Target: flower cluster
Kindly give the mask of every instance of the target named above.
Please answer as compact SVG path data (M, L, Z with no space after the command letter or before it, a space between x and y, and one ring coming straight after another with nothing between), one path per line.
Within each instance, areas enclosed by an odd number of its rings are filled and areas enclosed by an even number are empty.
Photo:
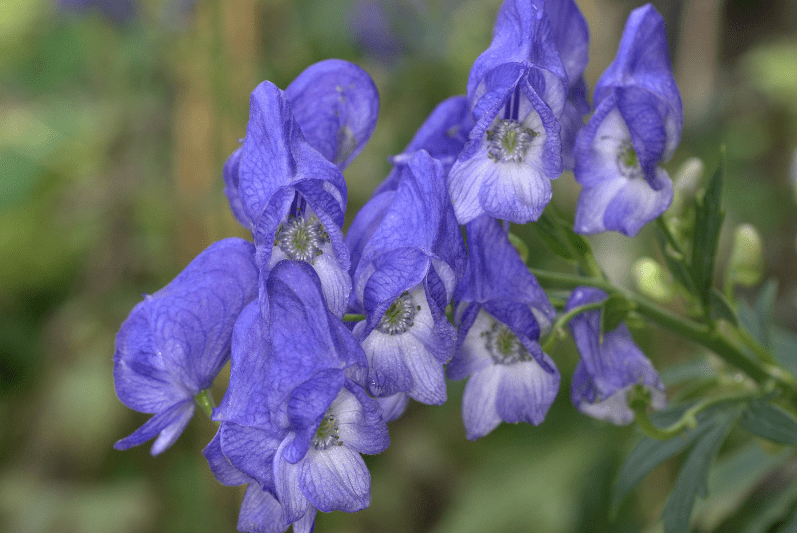
M342 172L365 146L375 127L379 103L376 87L366 72L345 60L326 60L308 67L284 91L265 81L252 92L246 136L222 169L226 192L234 217L251 233L253 242L228 238L207 248L169 285L137 305L117 335L115 378L119 399L132 408L155 416L115 447L124 449L157 437L151 453L158 454L175 442L194 412L194 398L204 393L228 358L231 362L229 387L212 416L220 428L203 453L217 479L225 485L247 485L239 519L240 531L312 532L317 511L358 511L370 505L370 475L361 454L378 454L389 446L387 423L401 415L410 399L433 406L446 402L446 379L467 379L461 410L468 439L481 438L503 422L541 424L558 392L561 373L539 342L556 318L556 310L511 243L508 224L536 221L551 198L551 180L570 167L585 186L577 215L577 230L618 229L633 234L664 206L668 181L656 162L672 153L680 130L680 101L669 70L660 16L648 5L632 13L616 58L596 89L596 113L584 128L589 107L583 73L587 62L588 28L574 1L507 0L499 11L491 46L474 61L465 95L447 99L435 109L403 152L391 158L393 169L355 218L345 237L342 228L348 195ZM583 413L623 425L633 420L623 392L636 384L653 390L655 408L665 403L661 381L624 326L601 333L598 303L608 296L592 288L576 289L565 307L582 360L573 379L573 402Z

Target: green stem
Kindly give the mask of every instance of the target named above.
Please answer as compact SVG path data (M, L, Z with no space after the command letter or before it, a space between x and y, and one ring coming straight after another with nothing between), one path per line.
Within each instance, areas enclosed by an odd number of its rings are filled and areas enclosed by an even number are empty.
M545 339L541 344L542 350L545 352L549 352L553 347L563 327L575 316L588 311L599 309L603 306L604 302L600 301L587 304L574 308L558 317Z
M609 293L618 293L636 305L635 311L672 332L707 348L744 372L754 380L762 384L772 380L797 394L797 382L792 375L774 365L754 360L749 357L716 328L682 317L646 298L623 288L616 287L606 280L565 274L536 269L529 269L541 283L552 288L572 289L582 286L589 286L601 289Z
M348 322L358 322L366 319L366 316L363 314L345 314L342 319L343 321Z
M777 365L777 362L769 351L760 345L756 339L754 339L746 329L742 327L734 327L734 330L741 340L764 364Z
M686 429L694 429L697 425L697 415L711 406L727 402L743 401L758 396L758 392L750 391L735 393L706 398L685 411L678 421L666 428L659 428L653 423L648 414L646 402L636 401L629 399L629 407L635 412L635 421L646 435L657 440L667 440L676 436Z
M197 405L201 408L208 418L212 420L212 412L215 405L214 401L212 397L209 389L205 389L195 396L194 399Z

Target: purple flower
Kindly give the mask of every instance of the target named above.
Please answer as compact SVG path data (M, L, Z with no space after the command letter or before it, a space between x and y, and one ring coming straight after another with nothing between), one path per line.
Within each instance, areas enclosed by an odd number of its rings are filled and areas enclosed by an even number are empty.
M233 326L241 310L256 297L258 273L254 260L254 246L240 239L230 238L215 243L200 254L169 284L137 305L123 324L116 338L116 350L114 356L114 376L117 395L126 406L142 412L156 414L133 434L115 443L114 448L122 450L135 446L159 435L151 450L153 455L159 454L175 442L194 413L194 397L209 386L229 357Z
M388 446L388 436L381 409L348 375L362 373L366 359L357 341L343 323L327 309L320 281L314 270L304 262L284 261L274 267L266 283L268 308L265 317L254 303L241 313L233 335L230 386L213 417L222 423L217 435L204 453L219 481L226 484L249 484L239 518L239 526L248 531L283 531L293 522L295 531L312 531L316 510L358 511L370 502L370 476L359 453L378 454Z
M447 369L449 378L458 380L471 376L464 390L462 413L468 439L474 440L488 434L503 421L511 423L526 422L537 425L542 422L558 391L560 375L554 363L538 344L540 331L549 327L556 312L535 278L528 270L509 241L506 233L497 220L483 215L466 225L469 255L468 269L456 292L455 322L458 330L457 350Z
M507 0L499 10L490 47L477 58L471 70L468 83L468 100L476 123L469 135L469 141L452 167L448 180L448 187L459 224L465 224L484 213L496 218L522 223L538 219L551 197L551 181L562 173L562 152L559 121L568 92L568 77L551 33L550 22L540 0Z
M613 331L605 332L601 343L600 336L601 309L583 312L570 320L569 325L581 359L573 375L571 397L574 405L582 412L592 417L605 420L620 425L631 423L634 419L633 411L627 406L626 397L628 390L636 385L643 385L652 393L652 407L659 410L667 406L665 389L654 367L634 342L626 324L621 324ZM566 312L580 306L605 300L609 295L596 288L580 287L573 291L566 305Z
M284 92L269 82L263 82L252 93L247 133L242 146L231 155L224 168L225 188L233 213L241 223L252 231L257 249L257 260L262 272L260 294L266 277L275 264L284 259L305 261L312 265L321 278L327 303L338 316L344 314L352 283L348 275L349 258L341 229L346 203L346 185L341 172L361 150L373 131L378 111L378 94L370 77L356 65L340 60L326 60L311 66L296 78ZM261 300L261 309L267 304Z
M577 136L575 155L575 178L584 186L578 201L574 229L580 233L594 233L611 230L634 236L643 226L663 213L671 204L673 193L672 184L666 172L658 164L671 158L680 140L683 119L680 95L671 71L663 19L649 3L633 11L627 22L616 58L601 77L595 89L595 113Z
M396 190L383 192L366 204L356 218L347 236L347 241L356 259L353 281L357 307L365 313L366 319L355 326L354 333L360 339L368 359L367 389L374 396L389 396L402 392L425 404L442 404L446 398L443 364L453 355L455 332L445 317L445 308L464 269L465 261L464 245L446 191L442 165L421 149L412 157L404 168Z

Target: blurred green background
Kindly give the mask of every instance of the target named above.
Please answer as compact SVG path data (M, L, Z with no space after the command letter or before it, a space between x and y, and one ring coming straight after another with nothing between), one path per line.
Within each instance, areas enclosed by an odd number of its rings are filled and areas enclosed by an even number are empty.
M310 63L332 56L357 62L372 75L381 94L380 118L372 140L346 173L349 189L348 223L389 169L386 156L400 152L433 107L445 97L464 92L471 63L488 46L499 0L195 0L136 0L129 19L116 20L98 7L77 10L45 0L0 0L0 420L0 532L234 532L242 490L220 486L212 477L200 452L214 434L214 426L199 412L175 446L153 459L147 445L122 453L111 446L149 418L124 407L113 393L112 364L115 331L142 295L160 289L209 243L230 235L247 236L231 217L222 190L221 165L245 132L249 92L265 78L283 88ZM633 428L617 428L579 416L569 402L569 376L578 360L571 341L563 341L552 354L563 374L562 389L546 421L539 427L504 425L478 442L467 442L460 418L461 383L450 383L448 404L438 408L413 404L405 416L391 425L391 448L368 460L373 480L371 508L359 513L318 515L318 532L653 532L677 468L677 459L654 471L612 519L607 506L612 479L635 436ZM683 95L686 115L682 146L667 168L672 175L687 157L698 156L713 170L721 143L727 146L726 218L719 277L734 225L751 222L764 235L767 274L781 281L775 322L794 330L796 289L794 183L797 172L797 7L792 0L685 0L654 3L667 19L675 73ZM729 482L738 466L767 464L774 456L745 449L722 460L711 497L695 514L698 531L726 531L729 514L755 487ZM614 56L626 14L638 3L616 0L577 0L591 26L590 88ZM613 235L592 237L603 266L618 283L632 284L631 265L639 255L656 255L652 234L647 229L635 240ZM656 330L634 330L636 338L660 369L700 355L699 349ZM571 216L579 187L568 172L555 182L554 205ZM561 268L530 235L531 263ZM214 391L217 401L224 394L224 375ZM797 497L792 490L782 508L788 510Z

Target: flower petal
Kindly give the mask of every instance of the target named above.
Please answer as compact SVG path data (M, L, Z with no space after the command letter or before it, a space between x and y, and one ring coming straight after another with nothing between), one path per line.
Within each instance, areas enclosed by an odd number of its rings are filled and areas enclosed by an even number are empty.
M241 506L237 526L238 531L250 533L283 533L288 526L283 519L281 505L272 494L264 490L256 483L252 482L247 486Z
M151 418L142 426L129 436L116 442L113 448L117 450L125 450L143 443L159 435L151 449L151 454L155 456L160 454L173 444L183 431L194 413L195 408L193 400L186 400L160 412Z
M314 64L307 68L286 88L285 93L290 101L292 111L308 143L341 169L345 169L363 148L373 132L377 121L379 102L378 91L371 78L363 69L352 63L338 59L329 59Z
M307 455L300 464L299 483L305 496L315 507L324 512L339 510L350 512L360 511L370 505L370 474L361 456L353 450L344 445L329 447L323 450L310 449Z
M475 440L488 434L500 424L501 420L496 407L496 397L502 376L501 369L496 365L489 365L473 373L468 381L463 394L462 416L468 440Z

